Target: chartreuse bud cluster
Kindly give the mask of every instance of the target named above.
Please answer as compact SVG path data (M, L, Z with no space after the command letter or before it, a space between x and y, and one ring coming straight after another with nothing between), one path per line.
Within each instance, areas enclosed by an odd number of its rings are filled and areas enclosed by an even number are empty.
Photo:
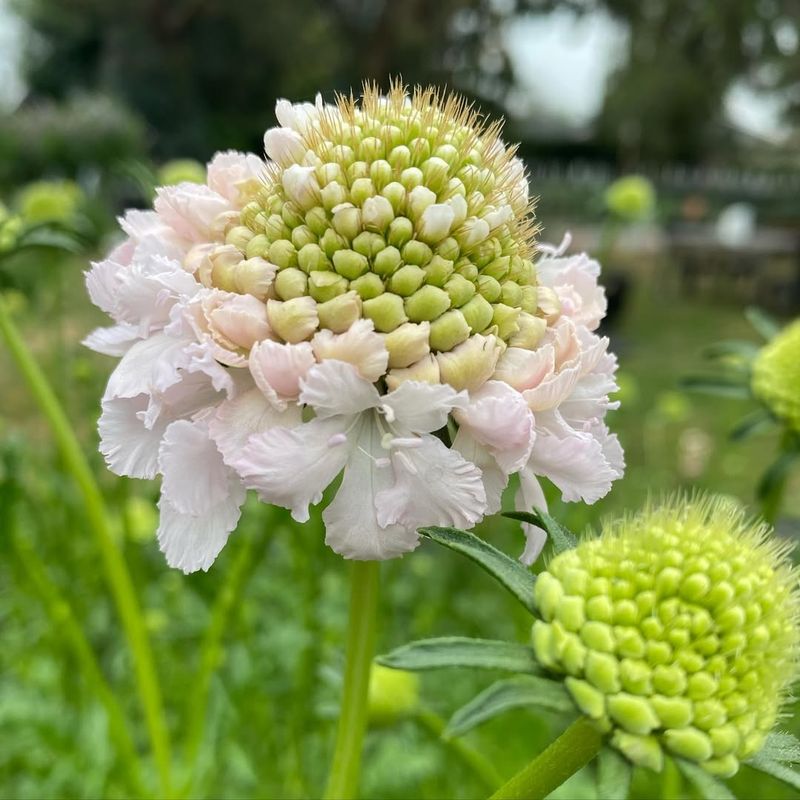
M241 259L260 258L278 267L269 320L280 336L280 317L287 304L307 310L315 306L319 327L343 332L358 318L372 319L376 331L386 334L391 367L405 367L431 353L448 352L475 334L495 334L501 345L513 339L516 346L535 347L544 331L544 319L539 319L536 274L530 258L534 231L521 164L499 138L499 126L483 127L475 113L458 98L442 99L434 90L419 90L411 97L399 86L385 96L368 87L359 102L341 97L336 106L320 109L316 119L284 145L282 156L270 164L264 186L226 227L226 244Z
M601 535L555 557L536 582L536 600L541 617L533 626L533 645L541 664L566 675L565 684L579 709L610 734L610 742L636 764L660 770L665 752L697 763L711 773L728 777L760 749L796 676L800 638L798 630L798 573L787 558L787 547L770 537L766 526L749 522L730 503L717 500L675 501L606 527Z
M420 701L419 692L419 676L413 673L389 668L373 662L371 667L368 692L368 711L370 724L377 727L386 726L413 715L418 710Z
M800 432L800 321L796 321L783 330L759 352L753 364L752 375L752 391L771 411L775 416L783 421L794 431Z

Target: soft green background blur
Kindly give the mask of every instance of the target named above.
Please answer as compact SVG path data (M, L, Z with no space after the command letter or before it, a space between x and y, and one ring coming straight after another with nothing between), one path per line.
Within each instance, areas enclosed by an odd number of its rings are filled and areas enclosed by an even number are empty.
M392 76L459 89L491 115L508 115L507 134L529 164L544 240L557 241L570 228L576 244L602 256L612 305L606 331L619 357L622 408L608 419L625 446L629 470L608 497L593 507L553 505L555 516L579 530L667 491L699 488L732 495L756 512L755 485L777 453L777 435L732 443L727 435L753 402L685 394L678 381L705 368L702 348L724 338L760 339L744 318L744 308L757 304L783 321L800 312L800 134L793 121L800 110L799 3L775 0L621 0L558 2L527 0L272 0L17 0L0 4L0 201L29 222L56 218L81 243L74 257L36 246L7 259L0 232L0 283L17 321L63 403L107 497L117 539L132 572L158 662L179 783L188 797L299 798L319 796L332 746L341 680L348 566L325 548L318 514L304 527L292 523L285 512L249 503L242 523L210 572L186 577L167 568L155 542L157 485L114 478L96 453L98 403L113 360L87 352L78 343L103 318L85 297L82 272L117 236L113 218L126 206L147 206L164 164L180 157L207 160L216 149L259 149L277 97L309 99ZM78 492L61 464L52 439L6 351L0 353L0 798L128 797L134 794L116 755L96 680L76 654L70 626L83 627L102 673L123 707L142 753L147 742L129 654ZM416 553L383 566L379 651L425 636L453 634L526 640L529 622L513 600L468 562L426 543ZM412 719L369 732L362 793L369 798L472 798L485 792L458 759ZM564 720L516 710L467 737L507 777L563 727ZM422 679L423 704L446 718L494 677L466 672L429 674ZM626 172L646 175L656 192L652 209L609 207L607 188ZM636 797L690 797L676 772L669 769L660 780L636 774ZM778 527L781 535L796 538L800 529L800 473L791 477ZM778 784L745 768L733 783L744 797L791 797ZM510 554L522 551L522 533L510 522L492 518L479 532ZM589 770L561 790L561 797L594 797Z

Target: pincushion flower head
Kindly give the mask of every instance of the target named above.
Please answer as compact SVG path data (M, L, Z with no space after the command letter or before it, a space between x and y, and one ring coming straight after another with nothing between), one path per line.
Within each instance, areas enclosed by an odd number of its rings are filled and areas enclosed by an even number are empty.
M767 526L750 522L726 500L678 500L607 526L601 535L555 557L536 582L535 597L541 619L533 624L533 644L538 660L546 667L565 676L565 685L577 706L610 736L610 743L635 763L660 771L665 753L695 762L712 774L728 777L737 772L740 762L757 754L774 725L798 672L800 576L787 556L788 545L770 536Z
M755 396L762 401L776 418L785 423L790 430L800 434L800 321L795 321L777 334L773 339L758 352L752 364L752 390Z
M458 98L394 86L386 96L367 86L361 99L339 98L335 105L277 103L278 126L265 133L266 159L235 152L219 153L208 166L206 184L183 183L159 189L153 211L129 211L120 222L128 238L86 274L90 296L116 323L88 337L89 347L121 358L102 400L101 449L112 471L134 477L163 476L158 538L169 563L186 571L209 567L236 525L247 488L266 502L284 506L301 522L341 472L342 483L324 514L328 544L347 558L383 560L414 549L420 525L470 526L497 509L511 473L520 473L519 505L524 508L545 503L536 476L547 476L568 500L596 501L624 469L621 448L604 423L617 362L594 331L606 310L596 261L533 245L535 228L524 168L493 125L488 126ZM544 535L529 525L526 558L536 557Z

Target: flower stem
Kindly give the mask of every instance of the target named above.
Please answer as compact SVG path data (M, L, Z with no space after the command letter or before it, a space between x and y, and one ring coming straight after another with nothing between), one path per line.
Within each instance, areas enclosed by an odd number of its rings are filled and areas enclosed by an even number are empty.
M574 722L545 750L491 796L490 800L541 800L594 758L599 753L602 743L602 736L593 723L585 717L581 717Z
M107 581L116 605L134 660L136 677L152 747L159 774L161 796L171 796L171 761L169 737L156 668L142 613L125 560L113 537L104 500L67 416L39 366L20 335L0 294L0 334L7 344L10 353L52 431L66 469L71 474L83 497L85 513L100 552Z
M367 723L367 706L370 671L375 648L379 571L380 563L371 561L354 561L351 568L351 587L343 696L335 749L325 795L326 800L351 800L356 797L358 789L363 741Z

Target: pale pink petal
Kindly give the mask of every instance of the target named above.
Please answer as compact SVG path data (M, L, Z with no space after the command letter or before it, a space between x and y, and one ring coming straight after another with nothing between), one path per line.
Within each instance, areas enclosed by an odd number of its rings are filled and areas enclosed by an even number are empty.
M232 209L231 203L223 196L204 185L185 182L176 185L158 188L154 208L163 222L175 231L178 236L190 243L197 243L207 241L211 238L212 225L218 216Z
M264 432L274 427L293 427L301 423L301 408L294 404L289 404L285 411L279 411L269 402L258 388L253 388L230 399L226 399L218 406L208 422L209 432L223 456L226 463L232 465L252 434Z
M371 419L364 419L352 435L356 437L355 444L345 468L343 479L335 497L323 514L326 530L326 543L336 552L348 559L367 560L382 560L396 557L414 549L420 540L415 528L408 528L398 525L380 526L377 521L375 499L377 493L390 488L393 478L391 466L381 445L382 434Z
M311 345L307 342L295 344L286 344L268 340L263 340L252 347L248 360L250 371L258 387L264 395L278 409L285 409L288 401L297 399L300 391L300 383L314 364L315 360Z
M389 355L382 336L374 332L374 323L368 319L357 320L345 333L335 334L328 330L321 330L314 337L311 344L318 360L334 359L354 365L362 377L371 382L375 382L386 373Z
M92 263L91 269L84 273L87 290L92 303L111 316L115 316L119 296L120 282L124 271L128 269L128 265L119 263L112 255L104 260Z
M211 335L225 347L232 350L239 348L249 350L255 343L267 338L270 334L265 304L251 295L229 294L207 311Z
M292 428L273 428L265 432L252 435L238 457L231 460L233 467L243 479L247 487L256 490L263 501L290 509L294 519L302 523L309 519L309 505L320 502L323 492L342 470L348 459L350 448L346 437L349 420L340 418L326 420L316 419Z
M129 398L107 398L102 401L102 412L98 421L98 429L100 436L100 450L110 470L118 475L151 480L157 474L159 446L169 420L146 427L142 417L150 400L144 393Z
M466 407L468 400L467 392L457 392L447 384L433 384L416 381L405 381L396 389L381 398L382 408L390 423L396 421L398 425L416 433L429 433L446 426L448 414L454 409Z
M462 455L466 461L471 462L480 469L487 502L485 514L490 515L498 513L501 509L502 495L508 483L508 474L501 469L486 447L475 439L466 428L460 428L451 446Z
M305 378L301 379L300 401L313 407L318 418L325 418L339 415L352 416L368 409L378 407L380 403L380 396L372 384L360 376L353 365L340 361L329 359L310 368Z
M100 327L93 330L82 342L84 346L94 351L105 355L121 357L129 350L131 346L141 338L137 326L126 323L121 323L110 327Z
M507 474L517 471L527 462L535 439L534 418L522 395L507 384L499 381L489 381L479 390L471 394L467 405L455 411L454 416L459 425L467 428L476 439L488 447L500 466Z
M533 350L515 347L508 347L498 361L493 378L507 383L514 388L520 391L538 386L544 379L555 371L555 361L554 348L550 345L545 345Z
M604 289L597 284L601 266L584 253L572 256L540 259L536 265L537 278L542 285L553 288L561 301L562 314L571 317L573 321L594 330L605 315L607 306Z
M425 526L436 525L468 528L481 519L486 509L486 495L479 469L431 435L425 435L413 441L414 446L393 447L391 458L395 480L392 487L377 493L376 500L379 526L397 524L412 530Z
M547 503L540 484L531 468L527 467L519 472L520 484L515 499L515 507L517 511L530 512L533 508L547 512ZM522 523L523 531L526 537L526 544L520 559L522 563L529 566L537 559L547 541L547 534L541 527L528 523Z
M580 377L580 369L577 365L563 369L557 373L552 373L548 376L536 387L521 392L529 408L535 413L556 408L567 398L571 395Z
M265 172L265 163L255 154L232 151L218 152L207 166L207 182L210 189L227 199L231 203L237 206L241 204L240 189L258 182Z
M180 369L185 366L186 356L184 352L186 341L170 337L164 334L158 333L133 345L123 357L110 377L105 394L106 398L117 397L134 397L143 393L150 394L154 392L163 391L180 380Z

